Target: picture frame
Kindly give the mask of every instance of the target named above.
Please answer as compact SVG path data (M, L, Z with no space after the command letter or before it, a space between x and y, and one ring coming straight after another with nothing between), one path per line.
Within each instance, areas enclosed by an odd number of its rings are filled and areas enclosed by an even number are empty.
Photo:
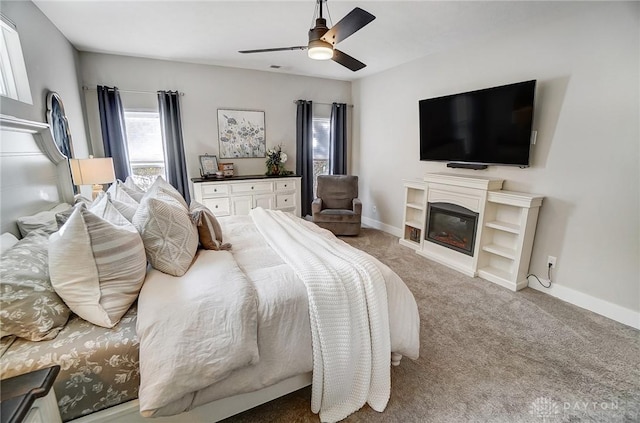
M250 110L218 109L217 112L219 143L219 156L222 159L249 158L266 158L265 111Z
M216 155L210 155L206 154L204 155L200 155L199 158L201 169L201 174L203 177L214 176L218 170L218 163Z

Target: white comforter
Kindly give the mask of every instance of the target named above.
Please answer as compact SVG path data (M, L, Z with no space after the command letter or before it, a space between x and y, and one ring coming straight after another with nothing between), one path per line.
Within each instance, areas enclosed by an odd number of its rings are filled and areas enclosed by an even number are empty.
M179 361L191 361L190 374L164 375L160 373L171 372L164 356L170 347L195 341L196 345L201 345L202 333L191 331L165 330L152 348L147 348L146 336L153 336L152 332L139 333L141 340L141 379L140 401L146 405L143 414L157 416L177 414L202 404L225 397L264 388L292 376L312 371L312 344L307 292L304 284L260 234L249 216L236 216L220 219L226 241L233 243L232 257L245 277L252 284L257 297L257 342L259 353L259 362L249 365L231 363L236 370L213 375L198 369L197 359L217 351L212 344L203 350L191 352L189 357L178 353ZM207 271L209 256L217 257L221 252L200 252L195 262L185 276L177 278L160 274L146 280L140 296L138 323L139 327L159 326L154 321L178 320L188 307L188 295L180 294L180 290L192 287L185 280L202 279L207 289L219 289L224 296L233 285L228 275L213 271ZM419 343L419 318L416 303L410 291L397 275L386 266L371 258L382 273L386 286L389 315L391 351L414 359L418 357ZM199 390L188 391L168 380L173 377L189 379L190 388L196 386L207 386ZM305 222L311 230L336 242L341 242L327 231ZM161 400L167 390L175 400ZM184 306L176 307L176 297L184 301ZM147 396L155 398L154 403L145 401ZM254 356L242 358L253 363ZM154 369L154 374L142 369Z

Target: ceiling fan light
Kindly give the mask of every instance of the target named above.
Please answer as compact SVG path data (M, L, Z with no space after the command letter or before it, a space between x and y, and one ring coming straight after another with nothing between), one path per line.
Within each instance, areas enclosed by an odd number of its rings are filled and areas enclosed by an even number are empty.
M314 40L309 42L308 49L308 57L315 60L330 60L333 56L333 46L329 43L325 42L321 40Z

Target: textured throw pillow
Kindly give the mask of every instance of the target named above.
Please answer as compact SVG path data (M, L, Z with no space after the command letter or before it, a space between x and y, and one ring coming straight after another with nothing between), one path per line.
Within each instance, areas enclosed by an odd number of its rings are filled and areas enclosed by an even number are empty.
M92 206L93 200L90 199L80 194L76 194L74 197L74 205L81 203L85 204L88 207ZM98 195L95 200L98 200L104 193L102 190Z
M213 250L231 250L231 244L227 243L223 243L222 229L214 214L205 206L195 201L191 201L190 211L197 226L200 244L204 249Z
M107 191L112 203L119 212L130 222L132 222L133 217L138 207L139 202L130 196L122 187L122 183L118 184L119 181L110 186L110 187Z
M127 177L125 184L119 180L116 183L118 184L119 188L126 192L129 196L139 203L142 199L145 193L146 192L136 186L134 182L132 181L131 177Z
M146 256L141 238L134 226L121 216L116 218L122 225L114 224L88 210L83 206L76 206L72 214L58 232L51 235L49 249L49 270L53 287L70 309L84 319L94 324L109 328L115 326L137 298L146 274ZM119 212L107 200L104 213L112 216Z
M196 253L198 244L198 232L188 210L176 199L162 190L158 190L154 195L147 194L140 204L132 222L141 234L148 259L152 267L164 273L175 276L183 276L190 266Z
M146 193L146 196L154 196L157 192L162 191L166 194L171 196L174 198L184 206L184 208L188 210L189 208L184 198L180 192L170 184L164 180L161 176L158 176L152 185Z
M55 215L60 212L68 209L72 206L63 202L48 211L44 211L31 216L19 217L16 221L22 237L25 237L29 232L40 229L50 233L52 233L58 230Z
M48 266L48 256L49 234L43 231L33 231L4 253L0 258L0 321L2 336L9 335L15 335L33 341L53 339L64 326L70 315L70 310L54 290L50 281Z

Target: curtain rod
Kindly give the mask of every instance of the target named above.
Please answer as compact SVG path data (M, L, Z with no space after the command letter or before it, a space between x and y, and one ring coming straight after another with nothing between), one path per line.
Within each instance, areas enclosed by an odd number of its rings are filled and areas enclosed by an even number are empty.
M312 101L313 104L327 105L331 106L333 104L331 103L316 102ZM354 106L355 105L349 104L347 104L347 107L353 108ZM294 100L293 103L296 104L297 104L297 100Z
M157 94L157 91L150 91L134 90L130 90L118 89L119 92L127 93L148 94ZM91 88L86 86L82 86L82 89L86 91L89 90L93 91L97 91L97 88ZM180 97L185 95L183 92L179 92Z

